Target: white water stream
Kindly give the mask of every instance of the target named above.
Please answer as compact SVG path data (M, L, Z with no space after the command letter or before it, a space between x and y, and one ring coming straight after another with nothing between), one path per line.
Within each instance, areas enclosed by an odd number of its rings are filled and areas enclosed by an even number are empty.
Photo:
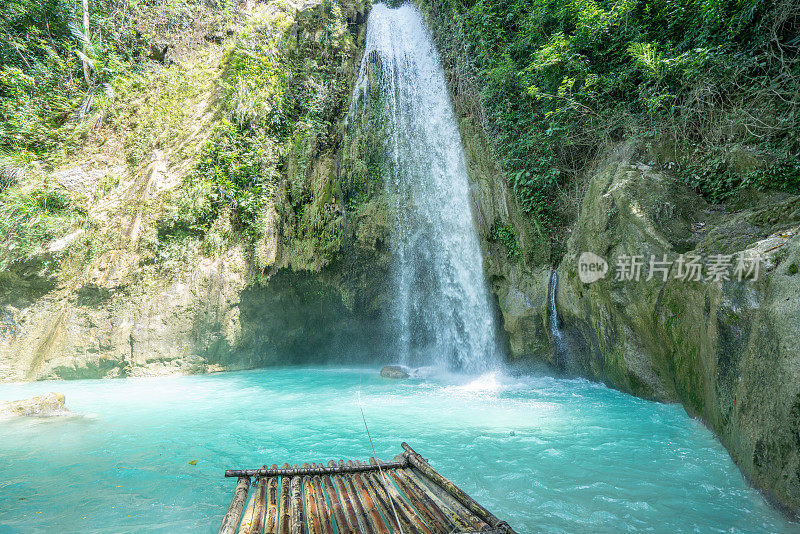
M395 9L377 3L368 17L366 46L353 99L371 91L380 93L387 119L389 139L385 140L390 162L384 178L398 215L394 225L395 242L393 319L396 325L398 361L411 366L428 365L443 369L482 373L498 366L501 356L495 336L495 326L482 266L482 254L472 216L465 156L439 58L430 33L417 9L407 4ZM370 69L380 71L380 76L370 76Z

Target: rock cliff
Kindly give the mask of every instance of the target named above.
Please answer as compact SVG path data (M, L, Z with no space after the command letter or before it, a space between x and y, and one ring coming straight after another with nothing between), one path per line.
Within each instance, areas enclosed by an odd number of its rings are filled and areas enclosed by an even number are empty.
M363 44L368 4L358 2L269 3L248 5L241 24L224 35L201 39L173 54L173 61L120 86L107 98L79 150L54 167L35 165L29 174L78 206L77 214L23 261L13 256L0 273L0 379L87 378L211 372L280 363L369 359L389 362L394 355L379 354L385 332L389 274L389 217L378 176L381 157L374 148L381 131L360 106L352 122L370 125L365 130L345 126ZM478 93L465 90L453 100L467 154L474 212L498 319L511 358L522 363L550 353L546 329L546 239L526 220L493 156L475 109ZM248 214L247 195L209 213L206 172L219 176L219 167L253 165L242 154L244 141L257 154L267 198L252 220L241 221ZM293 74L282 79L269 59L277 56ZM208 218L207 226L186 218L186 212ZM219 149L232 138L237 145L228 154ZM466 83L449 68L450 84ZM235 180L238 175L223 168L223 180ZM285 98L279 110L264 103ZM293 120L291 131L273 123ZM295 108L310 110L298 120ZM260 126L267 137L254 137Z
M101 99L90 130L75 128L85 138L77 152L52 165L33 164L20 188L43 189L76 207L47 242L34 243L30 254L15 254L13 241L0 263L0 380L33 380L47 378L90 378L207 372L264 365L345 358L374 357L375 339L380 339L379 316L386 262L380 252L379 225L369 213L349 216L338 192L341 131L361 52L368 6L364 2L246 4L239 27L223 35L197 39L171 62L125 81ZM251 143L260 152L263 145L273 146L273 154L259 155L262 172L273 176L266 205L259 207L258 220L244 224L225 204L206 226L180 218L211 192L196 189L200 166L214 156L218 137L234 131L238 142L254 129L247 121L265 120L272 113L295 127L267 129L273 137ZM251 92L263 89L283 104L281 109L251 109L252 103L271 104ZM313 101L327 98L321 112ZM227 121L243 119L235 128Z
M631 144L620 148L598 166L584 198L581 214L568 245L568 251L559 268L558 313L569 348L569 360L561 364L569 371L603 381L616 388L645 398L682 403L690 415L701 418L719 437L743 471L774 500L795 513L800 505L800 300L800 234L800 197L785 195L752 195L726 207L711 205L665 173L638 162ZM591 252L609 262L607 276L590 283L581 282L579 259L582 253ZM629 279L631 260L636 255L642 263L640 279ZM699 280L687 266L692 256L699 256L703 271ZM759 257L764 259L756 276L749 260ZM741 257L744 268L741 281L736 267ZM725 268L715 270L714 263Z
M485 267L495 295L511 361L530 364L544 362L565 374L590 378L634 395L665 402L681 402L690 415L702 419L718 436L747 477L774 502L796 515L800 506L800 250L800 197L784 194L744 193L726 204L709 204L670 172L641 162L657 159L635 141L600 149L595 165L579 181L586 189L575 194L583 200L574 222L561 230L568 247L557 269L556 317L550 317L548 288L551 239L519 209L489 144L475 68L466 51L476 44L465 32L463 14L450 3L420 1L439 45L470 166L478 228L484 240ZM607 275L592 283L581 282L578 261L583 252L591 252L607 261ZM702 280L679 279L679 256L701 256L704 270ZM636 256L643 264L639 280L615 280L618 259ZM745 272L744 281L737 280L736 262L757 257L763 258L757 278ZM708 261L726 264L731 279L708 279ZM650 258L668 262L665 281L663 268L648 281ZM763 165L748 154L739 155L746 170ZM554 321L560 328L557 341L548 327Z

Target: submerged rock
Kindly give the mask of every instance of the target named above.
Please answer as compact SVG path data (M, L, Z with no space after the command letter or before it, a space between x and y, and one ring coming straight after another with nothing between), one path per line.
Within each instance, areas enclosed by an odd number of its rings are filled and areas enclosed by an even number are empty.
M395 365L388 365L381 368L380 376L384 378L395 379L403 379L411 377L410 371L411 370L403 366Z
M47 394L21 400L4 402L0 402L0 417L26 416L43 417L48 417L72 414L65 406L65 396L60 393L51 392Z

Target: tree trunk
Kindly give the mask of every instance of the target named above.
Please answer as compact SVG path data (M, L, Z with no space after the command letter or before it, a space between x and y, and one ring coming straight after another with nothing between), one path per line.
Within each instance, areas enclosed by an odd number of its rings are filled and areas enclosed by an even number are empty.
M83 53L88 57L87 41L88 41L90 37L89 20L89 7L88 0L82 0L83 16L83 30L86 40L83 44ZM87 86L89 85L89 67L86 61L84 59L83 64L83 70L84 76Z

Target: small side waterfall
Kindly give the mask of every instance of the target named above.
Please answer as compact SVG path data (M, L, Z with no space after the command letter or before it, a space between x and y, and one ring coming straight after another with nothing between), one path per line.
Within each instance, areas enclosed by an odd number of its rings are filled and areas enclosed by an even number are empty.
M566 356L568 351L566 344L562 327L558 313L556 300L558 287L558 274L554 268L551 273L548 290L549 314L549 324L554 360L556 364L560 369L564 370L566 366Z
M556 299L558 283L558 275L556 270L552 270L548 289L550 330L554 345L557 343L563 346L563 336L557 310Z
M383 4L375 4L369 14L365 52L353 98L354 103L365 94L378 94L386 124L384 144L388 162L382 173L395 217L393 228L394 278L395 298L393 303L399 361L409 366L432 365L444 369L479 372L496 367L501 360L495 333L494 319L484 278L481 249L471 213L470 195L465 156L439 57L419 10L408 4L392 10Z

